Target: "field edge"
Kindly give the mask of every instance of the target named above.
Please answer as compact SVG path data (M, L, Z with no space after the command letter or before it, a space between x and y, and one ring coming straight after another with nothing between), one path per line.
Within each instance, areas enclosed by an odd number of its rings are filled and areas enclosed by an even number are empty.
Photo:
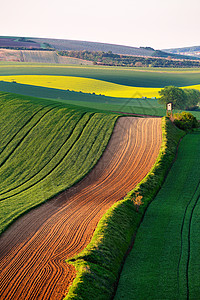
M98 224L91 241L85 249L79 254L67 260L67 263L74 265L77 275L72 284L64 300L79 299L111 299L114 294L122 266L124 260L139 226L144 216L144 214L149 204L154 198L163 183L176 154L178 142L186 134L178 129L172 124L170 120L165 117L162 120L162 145L157 159L151 170L145 178L137 185L135 189L128 193L124 199L116 203L107 211ZM135 192L139 192L143 197L144 204L137 213L132 200L132 199Z

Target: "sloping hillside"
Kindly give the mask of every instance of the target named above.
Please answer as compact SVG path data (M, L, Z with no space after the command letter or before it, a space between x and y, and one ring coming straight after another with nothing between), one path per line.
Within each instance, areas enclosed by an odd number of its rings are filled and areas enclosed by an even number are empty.
M118 54L135 55L148 56L152 56L155 50L151 48L146 48L148 49L142 48L132 47L128 46L120 45L105 43L82 41L59 39L49 39L33 38L32 41L39 43L43 43L44 41L49 44L53 47L58 50L79 50L98 51L102 51L106 52L111 51L114 53Z
M90 240L98 222L109 207L117 201L123 198L126 193L137 185L146 175L154 163L158 154L162 139L161 128L161 119L148 119L124 117L118 120L112 136L103 156L91 173L83 179L80 183L24 216L11 226L0 239L0 266L1 270L0 299L63 299L75 275L73 267L65 263L65 259L83 250ZM83 155L83 151L79 145L80 155L76 164L82 168L80 160ZM48 185L49 190L61 182L57 179ZM82 147L88 148L92 142L89 137ZM100 125L105 128L105 123ZM8 198L9 204L12 198ZM100 146L102 141L98 140Z
M167 57L170 55L163 51L159 50L155 50L150 47L140 47L140 48L128 46L113 44L96 42L82 41L63 39L34 38L20 37L6 37L0 36L0 48L21 49L21 50L26 49L49 50L47 49L54 50L74 50L100 51L107 52L111 51L116 54L129 55L139 56L160 57ZM173 54L172 55L173 58L184 58L179 55Z
M166 49L162 51L164 51L171 54L175 54L191 56L195 57L200 58L200 46L191 46L193 47L188 47L178 48Z
M1 233L12 221L31 208L34 207L76 183L92 169L101 156L110 138L117 116L113 114L95 113L79 108L70 107L63 104L30 97L12 94L0 93L0 122L1 130L0 153L0 231Z

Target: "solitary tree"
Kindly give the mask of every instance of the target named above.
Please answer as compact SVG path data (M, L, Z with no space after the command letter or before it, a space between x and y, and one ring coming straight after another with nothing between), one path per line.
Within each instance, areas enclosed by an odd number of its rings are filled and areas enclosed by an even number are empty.
M187 99L186 94L182 89L174 86L167 86L159 91L159 95L161 96L158 100L158 102L162 104L166 104L170 102L172 103L174 108L179 109L183 109L185 108Z
M159 97L158 102L165 105L170 102L172 103L174 108L177 109L192 109L197 106L200 101L200 93L198 90L192 89L184 89L173 86L167 86L159 91L160 99Z
M133 197L133 201L134 205L136 208L136 212L139 212L139 207L143 204L142 200L143 196L139 195L139 192L136 192Z

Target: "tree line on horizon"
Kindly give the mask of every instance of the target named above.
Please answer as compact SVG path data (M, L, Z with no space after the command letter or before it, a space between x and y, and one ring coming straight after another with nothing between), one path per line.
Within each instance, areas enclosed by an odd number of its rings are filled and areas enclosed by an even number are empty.
M58 55L92 61L94 65L120 66L131 67L158 67L181 68L185 68L200 67L200 61L196 60L185 60L187 59L180 60L176 60L169 56L166 58L151 57L133 56L116 54L111 51L105 52L101 51L97 51L79 50L80 51L72 50L63 50L61 51L57 51Z

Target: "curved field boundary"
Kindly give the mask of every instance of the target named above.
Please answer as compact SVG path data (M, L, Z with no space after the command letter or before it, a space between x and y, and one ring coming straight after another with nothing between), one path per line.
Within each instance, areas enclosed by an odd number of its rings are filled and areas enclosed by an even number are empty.
M70 90L78 92L80 91L84 93L92 93L99 94L111 97L132 98L140 98L145 97L149 98L154 97L160 97L159 92L162 88L156 88L128 86L95 79L81 77L67 76L62 76L40 75L14 75L10 76L0 76L0 81L11 82L16 82L22 84L52 88L64 90ZM191 88L200 90L200 84L188 86L181 87L184 88Z
M38 64L22 63L14 63L10 64L1 62L0 67L0 73L3 75L50 75L83 77L88 78L106 81L113 83L131 86L146 87L158 87L162 88L166 86L172 85L179 86L187 86L200 83L199 80L200 73L199 69L177 69L155 68L149 69L136 68L114 67L90 66L62 66Z
M115 299L190 299L199 299L200 292L199 281L199 275L200 265L197 254L199 250L200 241L198 227L199 229L199 221L196 216L199 214L200 184L199 154L200 144L200 132L188 134L182 141L179 146L177 158L168 175L164 184L155 199L148 208L143 221L140 227L132 250L125 263L123 272L122 272L117 292Z
M25 95L50 99L59 103L64 103L70 105L75 105L87 108L87 110L93 111L98 109L102 111L117 112L134 114L137 116L142 115L146 115L146 117L156 116L158 117L166 115L166 109L154 99L124 98L109 97L101 95L92 94L79 92L69 91L58 89L48 88L30 85L21 84L9 82L0 81L0 90L7 92L13 92ZM189 111L198 119L200 119L200 111ZM181 112L176 110L173 112Z
M147 176L122 200L114 204L107 212L100 221L94 234L91 243L79 254L72 258L67 260L70 263L75 266L78 273L65 299L67 300L78 299L100 299L104 300L113 298L114 291L116 287L117 281L123 261L126 255L127 250L133 242L138 228L144 215L146 208L155 196L163 182L176 153L176 149L179 139L185 134L170 123L170 121L163 117L162 126L162 130L163 134L162 145L157 159L155 164ZM132 199L136 192L143 196L143 204L138 213L133 204Z
M72 135L69 138L69 140L65 141L64 145L67 147L67 151L66 148L64 154L60 151L61 149L58 150L57 157L56 154L50 162L50 164L52 160L55 160L54 164L52 164L49 169L47 164L41 168L37 174L33 175L31 179L35 177L36 176L40 178L38 180L38 178L33 182L31 183L29 179L28 181L28 186L22 189L21 189L25 182L15 188L20 188L20 191L13 193L15 194L10 195L6 195L6 198L0 199L0 201L7 199L19 194L28 189L34 186L38 183L39 183L45 179L56 169L60 166L64 159L65 159L70 155L70 151L72 151L76 147L76 143L78 143L85 129L85 126L88 130L87 126L89 125L91 131L91 128L95 127L95 126L94 122L91 122L93 115L94 114L90 114L84 123L84 128L82 125L82 129L81 131L79 130L75 137L77 139L73 139L71 143L70 138ZM98 122L98 131L102 130L105 124L105 120L104 119L102 123ZM93 143L89 144L88 146L89 152L95 143L95 141L94 140ZM42 172L44 168L48 170L45 170L44 174L40 174L40 172ZM105 137L106 139L106 135L105 133Z
M57 194L81 180L94 166L101 156L110 138L113 128L118 116L114 115L109 115L98 113L86 113L79 124L81 126L76 126L74 132L70 137L64 148L60 150L60 155L56 155L52 161L33 180L27 183L30 186L17 194L0 201L0 218L1 222L0 227L1 231L5 229L11 222L26 211L51 198ZM32 136L27 136L26 144L26 148L22 147L19 151L18 156L13 156L13 160L9 160L7 172L1 172L2 181L1 185L3 186L3 179L7 182L9 182L11 187L13 179L19 182L28 176L29 172L33 173L31 167L31 162L35 170L35 165L40 168L48 158L49 153L54 153L57 148L54 141L48 150L49 144L48 139L45 138L47 130L44 126L49 126L46 122L38 132L38 128ZM57 142L58 145L65 139L70 130L66 132L67 128L63 131L61 130L62 137ZM51 139L54 123L54 119L52 125L52 117L50 121L49 134ZM75 112L70 110L71 114L74 115L79 111ZM39 138L42 132L44 139ZM64 115L68 112L64 109ZM10 176L7 175L11 169ZM82 116L82 111L78 113ZM41 154L38 156L38 150ZM39 142L43 139L43 143ZM45 156L43 152L45 150Z
M154 163L158 154L162 140L161 127L161 119L145 119L126 117L118 120L109 144L105 151L103 156L94 169L79 183L50 201L26 214L14 223L0 238L0 263L1 273L0 283L1 297L8 299L62 299L66 293L75 276L75 271L73 266L66 264L65 259L83 250L89 242L98 222L105 212L111 205L125 196L127 192L143 179Z
M11 140L6 149L0 154L0 159L4 160L7 155L5 163L0 168L0 187L1 191L0 212L0 232L4 231L9 224L22 214L34 207L47 200L81 180L94 166L101 156L109 140L118 116L113 114L106 114L98 112L88 112L83 109L64 105L42 99L40 99L13 94L4 94L0 93L0 106L2 106L0 122L3 122L2 131L2 135L6 137L6 141ZM25 121L38 110L38 107L46 107L45 110L41 111L24 127L24 122L23 117L25 117ZM4 141L0 140L0 144L5 145ZM20 125L20 117L23 118ZM6 133L10 135L8 139ZM15 130L12 130L13 125Z

